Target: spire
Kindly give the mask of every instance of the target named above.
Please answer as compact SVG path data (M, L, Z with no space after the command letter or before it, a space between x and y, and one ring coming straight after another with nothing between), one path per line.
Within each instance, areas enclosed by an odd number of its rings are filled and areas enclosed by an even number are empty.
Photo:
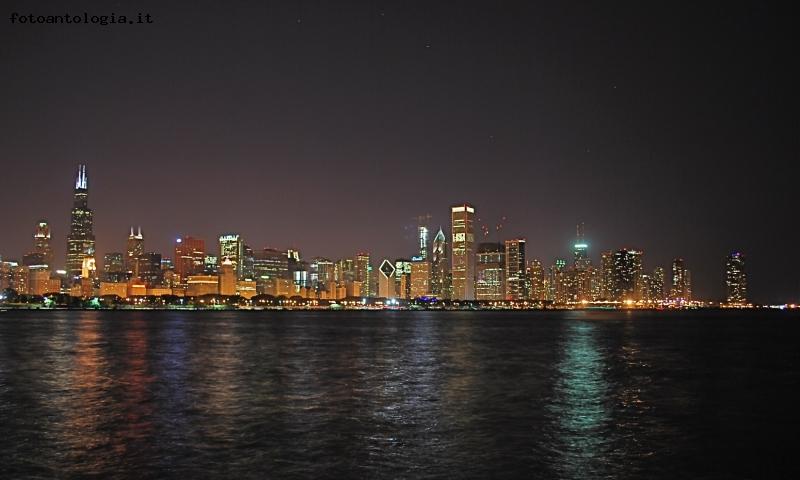
M133 238L134 236L134 228L132 225L130 228L130 238Z
M76 178L75 189L87 189L88 183L86 171L86 166L82 164L79 164Z
M439 229L439 230L434 240L436 242L442 242L446 241L446 238L444 234L441 225Z
M138 228L138 235L137 235L139 239L143 238L141 230L141 229L140 225Z

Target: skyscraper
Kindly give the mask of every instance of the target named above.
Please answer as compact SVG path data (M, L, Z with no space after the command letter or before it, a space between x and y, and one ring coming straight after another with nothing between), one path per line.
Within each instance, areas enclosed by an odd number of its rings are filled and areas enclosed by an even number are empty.
M109 252L104 255L103 270L102 280L106 282L120 283L126 281L127 277L124 265L124 255L120 252Z
M672 272L670 295L670 301L681 304L691 301L691 290L689 272L686 268L684 260L681 258L677 258L673 260L671 274Z
M576 241L574 245L574 266L575 270L586 270L591 264L588 254L588 245L585 241L584 236L584 223L577 224L576 233Z
M639 278L642 272L642 251L629 249L622 249L614 253L613 268L613 276L612 299L618 301L638 300L640 298L638 289L640 285Z
M355 264L355 281L360 282L361 288L361 296L366 297L375 296L376 292L373 292L371 288L371 280L372 268L370 262L370 254L365 252L356 253Z
M419 257L415 257L412 259L410 279L411 285L410 298L417 298L427 296L430 291L430 262Z
M521 238L519 239L505 240L505 299L516 301L527 299L527 294L526 289L527 288L525 250L526 240Z
M185 236L176 240L174 251L174 265L175 271L179 278L181 283L185 283L188 276L197 275L202 274L204 269L205 247L204 240L189 236Z
M129 236L126 243L126 247L125 268L131 277L139 277L139 269L138 265L140 257L144 254L144 242L143 235L141 231L141 227L138 228L138 232L134 234L134 228L131 227Z
M475 273L474 231L473 226L475 215L475 208L468 204L462 204L451 207L451 222L452 244L451 254L452 290L453 300L475 300L475 295L474 291Z
M745 258L743 254L739 252L733 252L727 257L726 266L726 276L727 298L727 303L735 305L742 305L747 304L747 277L745 267Z
M545 270L540 260L536 259L531 260L528 268L529 286L529 296L532 300L539 301L546 301L548 296L546 289Z
M229 259L236 274L237 279L243 278L243 271L242 264L244 257L244 243L240 235L235 233L231 233L227 234L224 234L219 237L219 261L222 262L225 258Z
M442 299L450 299L451 295L449 259L448 247L445 235L440 227L438 232L434 239L432 244L431 267L431 294Z
M385 298L396 298L396 284L394 274L395 268L389 260L385 259L381 264L378 271L379 279L379 296Z
M476 274L476 299L487 301L499 301L505 299L506 289L506 248L503 243L485 242L479 244L477 251Z
M50 244L51 234L49 225L46 220L40 220L37 224L36 231L34 235L34 253L40 254L44 264L51 268L53 267L53 252Z
M66 268L69 278L73 281L77 278L81 277L85 259L94 259L95 251L95 239L93 231L93 212L88 206L88 179L85 165L79 165L75 183L73 203L71 214L70 231L68 235Z

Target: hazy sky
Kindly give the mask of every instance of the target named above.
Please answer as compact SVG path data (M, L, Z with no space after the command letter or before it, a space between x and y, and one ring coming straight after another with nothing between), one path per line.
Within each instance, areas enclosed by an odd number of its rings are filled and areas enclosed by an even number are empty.
M686 258L698 297L723 296L724 258L734 248L747 254L752 297L758 301L798 301L800 260L796 254L797 108L793 16L770 3L704 5L648 2L298 2L196 2L182 9L165 2L68 2L71 15L152 15L153 24L115 25L11 24L9 14L64 15L64 2L10 2L0 12L0 157L3 215L0 250L4 258L18 258L31 247L35 222L41 217L51 221L57 257L63 261L76 164L87 162L98 252L122 251L130 224L143 227L147 249L171 254L174 237L185 234L203 237L210 244L223 231L239 231L253 248L297 246L305 256L348 257L361 249L392 258L414 254L413 217L430 212L434 228L449 223L448 206L465 201L475 204L482 222L491 226L508 217L500 237L527 236L529 257L551 263L556 256L569 258L576 223L582 221L595 263L603 250L632 246L645 250L645 267L668 266L674 256Z

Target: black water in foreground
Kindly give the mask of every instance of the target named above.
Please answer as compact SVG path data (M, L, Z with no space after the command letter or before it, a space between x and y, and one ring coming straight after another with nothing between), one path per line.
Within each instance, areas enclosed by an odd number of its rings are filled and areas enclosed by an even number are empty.
M800 427L800 315L786 312L357 312L17 312L0 312L0 477L205 478L615 478L773 478L798 473Z

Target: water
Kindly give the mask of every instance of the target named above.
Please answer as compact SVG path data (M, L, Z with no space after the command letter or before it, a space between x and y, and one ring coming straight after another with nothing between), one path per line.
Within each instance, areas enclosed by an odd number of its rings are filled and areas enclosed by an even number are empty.
M0 478L97 476L105 478L399 478L764 478L797 473L796 439L800 430L800 316L786 312L551 312L547 313L437 312L0 312Z

